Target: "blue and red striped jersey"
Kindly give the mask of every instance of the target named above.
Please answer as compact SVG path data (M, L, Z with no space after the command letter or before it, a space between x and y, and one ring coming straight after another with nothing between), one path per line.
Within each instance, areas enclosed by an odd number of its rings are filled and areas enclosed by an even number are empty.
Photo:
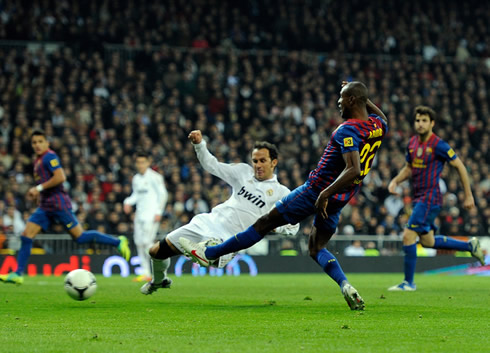
M341 124L333 133L315 170L310 173L308 183L313 186L322 190L328 187L331 183L335 181L346 167L342 154L356 150L360 152L361 171L361 176L339 193L332 196L336 200L347 203L359 190L363 179L368 173L371 167L376 153L380 146L383 139L388 131L388 127L385 121L377 115L371 114L367 121L356 119L350 119Z
M442 198L439 186L439 179L445 163L454 160L457 156L453 149L444 141L433 133L427 142L421 142L418 135L413 136L408 143L406 154L406 161L412 166L412 184L414 191L414 202L423 202L432 205L442 205Z
M40 193L40 208L46 211L54 211L72 209L71 201L68 195L65 191L62 184L60 184L54 187L45 189ZM56 169L61 168L61 163L56 153L49 148L45 153L37 158L34 163L34 177L36 184L41 184L50 179L53 175L53 173Z

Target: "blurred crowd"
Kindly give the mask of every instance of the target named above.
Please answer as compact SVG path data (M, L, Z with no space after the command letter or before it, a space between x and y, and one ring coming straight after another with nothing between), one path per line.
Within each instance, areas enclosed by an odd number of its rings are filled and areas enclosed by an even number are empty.
M114 234L132 234L132 220L122 212L122 201L131 191L131 178L135 172L133 154L138 147L151 152L154 168L163 174L170 197L159 233L165 234L227 199L231 191L223 182L201 170L187 136L192 129L202 129L211 152L224 162L249 162L254 140L267 140L279 146L278 180L292 189L303 183L318 161L331 133L342 122L337 105L341 81L355 79L366 83L371 98L390 119L390 130L359 195L344 210L339 227L339 234L400 235L411 211L411 188L407 182L400 190L402 197L389 196L387 185L405 163L405 147L412 133L412 109L419 104L429 105L439 113L434 131L454 148L467 167L478 208L468 212L462 208L463 193L457 172L446 166L441 184L444 195L444 207L437 221L442 235L488 235L490 228L490 158L489 145L490 35L487 24L490 8L487 2L471 1L397 2L370 1L368 7L361 1L273 1L229 2L209 1L168 2L132 1L0 1L0 39L64 41L47 49L23 46L0 45L0 212L3 231L14 232L35 206L25 199L26 190L33 185L30 134L33 128L43 128L51 138L51 148L57 152L67 175L65 186L72 198L74 208L82 225ZM125 44L119 48L108 50L104 43ZM306 222L300 234L310 229Z

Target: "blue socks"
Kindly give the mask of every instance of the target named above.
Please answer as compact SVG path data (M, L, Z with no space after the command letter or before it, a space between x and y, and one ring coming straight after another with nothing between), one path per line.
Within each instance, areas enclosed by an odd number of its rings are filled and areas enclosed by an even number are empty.
M347 279L340 265L334 255L324 248L320 250L314 259L323 269L326 274L328 275L341 286L342 282L347 280Z
M253 226L249 226L246 230L231 237L224 242L218 245L206 248L205 254L208 259L216 259L223 255L239 251L240 250L248 248L261 240L264 237L258 233Z
M18 253L17 258L17 270L15 271L18 275L22 276L28 261L30 255L33 242L34 241L30 238L23 236L21 236L21 247Z
M408 246L404 245L403 248L405 254L404 259L404 267L405 279L409 284L413 284L415 270L417 258L417 246L414 242L414 244Z
M89 231L84 231L81 236L76 239L76 242L80 244L84 243L88 243L94 241L97 243L102 244L108 244L117 247L121 241L117 238L94 230L87 230Z
M462 251L470 251L471 253L472 248L471 244L468 242L466 242L454 239L450 237L444 236L436 236L434 237L435 241L433 248L438 249L450 249Z

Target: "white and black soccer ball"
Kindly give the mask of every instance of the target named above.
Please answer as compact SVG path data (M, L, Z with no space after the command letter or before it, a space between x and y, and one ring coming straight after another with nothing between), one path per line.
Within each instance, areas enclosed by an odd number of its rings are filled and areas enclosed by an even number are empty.
M97 285L95 276L89 271L82 269L77 269L68 273L65 278L64 285L65 290L70 297L76 300L82 301L87 299L91 297L96 291Z

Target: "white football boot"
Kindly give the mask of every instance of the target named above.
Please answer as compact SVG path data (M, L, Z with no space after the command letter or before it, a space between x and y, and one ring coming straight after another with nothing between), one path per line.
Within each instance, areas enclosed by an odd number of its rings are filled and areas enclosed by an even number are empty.
M416 286L413 282L413 284L408 283L407 281L403 281L403 282L399 284L388 288L388 291L416 291Z
M347 282L342 286L342 287L341 291L345 299L351 310L364 310L365 306L364 300L362 298L357 291L352 285Z
M477 259L481 264L483 267L485 264L485 257L483 252L481 248L479 240L475 237L472 237L469 241L469 242L471 245L472 246L471 255Z
M180 244L184 250L184 254L192 258L194 262L195 262L204 267L209 267L211 264L211 260L207 259L205 255L206 246L206 242L195 243L183 237L178 240Z
M172 284L172 280L168 278L166 278L159 284L155 284L151 282L152 281L146 283L140 288L140 292L145 295L151 295L152 293L156 291L160 288L170 288L171 284Z

